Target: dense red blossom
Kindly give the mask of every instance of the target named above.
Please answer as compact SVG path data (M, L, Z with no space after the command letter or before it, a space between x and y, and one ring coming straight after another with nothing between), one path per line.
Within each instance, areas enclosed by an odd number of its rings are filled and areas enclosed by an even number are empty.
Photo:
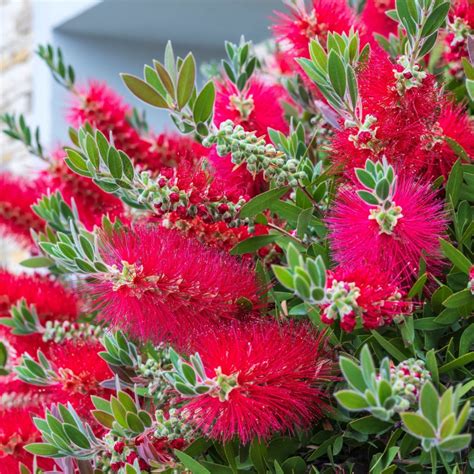
M28 275L24 274L14 275L5 270L0 269L0 316L7 316L11 306L24 298L28 304L34 304L38 313L40 320L55 319L61 320L66 319L76 319L79 309L79 299L76 293L67 289L63 286L49 277L38 275Z
M397 22L393 20L386 15L387 11L395 8L395 0L367 0L360 18L366 30L368 38L374 46L377 44L373 35L376 33L386 37L388 37L390 33L396 34L397 28Z
M461 110L450 105L437 85L434 76L428 75L420 86L407 90L401 96L396 89L396 81L393 70L401 68L394 66L385 53L378 51L372 55L368 66L360 74L360 90L365 117L370 114L377 119L373 127L375 131L374 148L362 148L348 138L357 133L357 129L343 129L336 132L332 140L333 158L336 164L342 165L349 173L356 167L363 167L367 158L377 159L385 156L400 174L417 175L433 180L442 175L447 176L456 157L445 145L439 146L443 135L460 137L468 147L472 147L472 125ZM464 130L456 127L466 125L465 137L460 136Z
M327 221L329 228L329 237L334 258L338 264L348 268L356 268L362 265L368 264L395 278L400 277L403 282L409 283L417 276L421 256L426 260L428 271L437 275L442 265L439 243L439 238L445 236L446 218L443 211L443 204L429 185L418 182L411 178L399 179L393 199L394 203L402 208L402 215L391 234L381 233L378 223L374 220L369 220L371 206L359 198L354 187L343 189L336 199L335 206Z
M248 324L236 324L229 328L222 328L197 336L193 341L192 350L200 353L208 378L214 378L219 373L236 379L237 384L222 402L214 392L184 399L183 413L193 425L207 436L223 441L237 437L245 444L255 438L266 439L276 433L294 433L296 429L305 429L328 410L325 385L330 379L333 366L324 347L324 335L316 334L309 325L283 324L259 321Z
M321 316L322 321L326 324L333 324L335 320L340 319L340 326L345 332L350 332L356 327L358 317L364 329L374 329L391 323L395 317L409 311L411 306L408 302L401 301L405 293L396 279L374 266L361 266L350 269L341 266L329 272L327 282L327 289L331 289L335 285L340 284L338 290L343 287L347 292L355 287L358 295L354 300L354 305L351 311L346 314L335 317L329 313L330 305L323 305L323 310Z
M182 341L194 328L241 317L249 310L242 307L240 298L246 298L252 304L257 304L257 286L255 276L249 265L209 247L205 247L196 240L183 237L179 232L153 226L137 226L134 230L118 232L106 241L102 252L105 263L116 266L116 274L99 275L88 289L95 297L98 307L102 308L101 316L114 326L128 330L132 335L157 342L168 339Z
M285 120L282 102L288 96L280 85L265 82L261 79L253 76L240 96L235 86L228 81L217 83L214 119L217 126L227 120L232 120L236 125L240 124L247 132L255 131L258 136L268 137L267 131L269 127L285 133L288 131L288 125ZM208 155L215 170L216 179L224 184L229 193L240 196L247 195L252 197L263 190L264 183L260 177L254 178L246 169L245 164L235 170L230 155L221 158L213 151Z
M290 7L292 9L288 13L276 12L276 21L273 27L273 31L277 41L282 43L285 53L292 59L302 57L309 57L308 45L311 39L318 38L322 44L325 44L328 32L344 33L348 33L351 28L360 28L360 24L354 13L345 0L312 0L311 8L307 9L303 1L299 1Z
M79 340L71 340L56 344L50 345L46 354L59 378L59 383L49 388L51 398L54 402L71 403L79 414L84 417L90 422L94 421L89 412L93 407L90 399L91 395L106 397L109 391L101 386L101 382L110 379L113 375L105 361L97 353L103 350L103 346L98 342Z
M131 112L131 107L123 102L122 98L104 83L92 81L87 85L79 88L68 112L67 118L73 126L78 127L87 121L102 132L108 139L111 133L115 147L127 153L135 163L151 169L155 169L160 166L158 154L152 150L152 142L141 137L135 128L130 124L129 119Z
M42 229L45 222L41 219L32 211L31 206L37 201L41 194L34 184L8 174L0 174L0 232L14 237L24 244L30 246L32 243L30 233L31 229L38 231Z
M13 474L19 472L19 463L21 462L31 468L33 463L33 456L22 448L27 444L41 441L41 435L34 425L32 419L32 414L37 415L42 414L42 410L38 407L33 405L20 408L4 409L0 408L0 474ZM51 469L54 464L52 460L41 457L37 459L39 467L45 470Z

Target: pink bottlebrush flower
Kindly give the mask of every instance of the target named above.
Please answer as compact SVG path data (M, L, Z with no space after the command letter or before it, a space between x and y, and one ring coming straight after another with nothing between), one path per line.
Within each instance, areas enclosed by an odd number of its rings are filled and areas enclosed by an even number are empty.
M52 319L62 320L69 319L75 319L79 312L79 300L77 295L72 291L67 289L57 282L46 276L36 275L14 275L5 270L0 269L0 316L7 316L11 306L24 298L29 305L34 304L39 317L41 321Z
M183 399L182 413L192 425L210 438L227 441L237 436L242 443L247 443L256 437L264 441L276 433L293 433L298 429L306 429L329 409L327 402L328 396L325 391L325 385L332 380L333 363L325 347L323 334L318 334L307 324L283 324L259 321L248 324L235 324L229 328L221 328L195 337L192 349L200 354L207 376L216 381L216 390L200 395Z
M114 326L127 330L134 336L158 342L169 339L183 341L194 328L202 328L209 324L241 318L248 310L248 306L257 304L257 285L255 276L249 265L242 263L237 259L207 247L194 240L183 237L178 232L152 226L138 226L132 230L118 232L105 241L102 252L105 262L114 268L115 273L98 275L87 290L94 296L102 318Z
M368 38L374 46L378 44L375 40L373 35L376 33L386 37L388 37L390 33L396 34L397 30L397 22L388 17L385 12L395 8L395 0L367 0L360 18L366 30Z
M78 127L87 121L102 132L108 139L111 133L115 146L129 155L135 163L153 170L159 169L161 165L158 154L152 150L153 145L152 141L142 138L137 131L130 124L128 120L131 114L131 107L124 103L122 98L105 84L92 80L88 85L80 88L69 109L67 118L73 126Z
M352 332L359 320L365 329L374 329L391 323L396 316L409 312L412 304L402 301L404 292L396 281L387 273L374 266L362 266L347 270L341 266L329 272L326 287L328 302L322 305L321 321L330 325L338 320L342 330L346 332Z
M418 182L407 176L398 180L393 199L394 205L401 207L401 216L390 234L382 233L378 223L371 215L372 207L357 196L355 187L343 189L336 199L335 206L327 221L329 228L329 237L334 258L338 264L348 268L356 268L362 265L370 265L395 278L400 278L403 283L409 284L418 274L420 258L424 257L429 272L437 274L442 266L442 259L439 246L439 238L445 235L446 219L443 210L443 205L429 185Z
M257 136L268 137L267 131L270 127L284 133L288 133L288 125L284 118L284 112L281 102L287 97L283 88L276 84L265 83L262 79L253 77L240 95L234 85L228 81L217 84L214 120L217 126L226 120L232 120L236 125L240 125L247 131L255 131ZM243 165L234 171L230 156L220 157L214 152L210 153L209 157L215 171L216 180L219 180L230 193L240 196L247 195L253 196L264 190L264 183L260 176L255 180Z
M8 174L0 174L0 231L8 235L12 235L21 242L28 246L32 245L30 233L31 229L38 231L44 227L44 221L37 216L32 210L31 207L38 199L42 195L34 184Z
M342 33L347 32L352 28L360 29L360 25L354 13L345 0L312 0L311 8L307 9L303 1L297 1L294 5L290 5L291 11L287 13L280 12L276 12L276 20L273 30L276 40L281 43L289 58L293 59L301 57L309 57L308 45L311 39L318 38L322 44L325 44L327 35L330 32Z

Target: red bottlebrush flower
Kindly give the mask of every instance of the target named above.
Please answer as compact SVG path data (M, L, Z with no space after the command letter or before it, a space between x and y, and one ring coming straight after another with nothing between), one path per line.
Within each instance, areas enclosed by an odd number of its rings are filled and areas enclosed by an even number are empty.
M243 444L255 438L266 440L277 432L294 433L296 429L307 429L314 420L320 418L328 408L324 385L333 378L331 374L333 367L325 348L323 334L317 335L309 325L286 324L281 326L274 322L257 321L250 324L236 324L229 328L214 330L207 334L200 334L195 340L193 349L199 352L208 378L215 380L215 390L194 397L184 398L183 414L193 426L202 431L206 436L223 441L238 437Z
M76 127L87 121L101 131L108 138L112 134L115 146L129 155L135 163L156 171L160 166L158 154L152 151L153 143L141 137L137 131L130 125L128 118L131 112L131 107L125 104L120 96L103 83L92 81L86 86L80 88L70 108L67 119Z
M0 406L0 474L13 474L19 472L19 463L21 462L30 467L33 465L33 456L23 449L26 444L41 441L41 435L34 425L31 416L33 414L40 415L43 410L34 406L28 407L9 409L3 410ZM40 468L46 470L52 469L54 462L50 459L40 457L36 459Z
M462 63L462 57L468 57L467 39L469 35L473 33L474 29L474 4L469 0L454 0L448 18L447 32L444 38L444 52L443 56L444 62L449 66L449 73L457 79L462 80L464 75Z
M379 272L385 272L395 278L401 277L402 282L408 284L417 276L421 256L426 260L428 272L437 273L442 265L441 255L439 247L439 238L444 235L446 223L442 203L428 184L422 184L408 177L398 181L393 200L394 204L401 207L401 214L391 234L382 233L375 219L370 219L372 207L357 196L355 187L342 190L336 200L335 206L328 220L330 240L334 257L338 264L348 268L356 268L367 264L377 268Z
M132 335L157 342L168 339L182 341L194 327L202 327L215 322L243 317L242 298L249 300L248 304L257 304L257 286L255 276L249 266L232 257L203 246L197 241L185 238L177 232L158 227L137 226L133 231L118 232L105 242L102 252L105 262L116 269L116 273L99 275L89 289L95 297L103 319L115 326L128 330Z
M290 6L291 10L289 13L276 12L277 18L273 30L277 42L281 43L283 48L291 59L302 57L309 57L308 45L311 39L315 38L319 38L320 42L324 44L328 33L333 32L339 33L348 32L352 28L360 28L360 25L354 13L345 0L313 0L310 10L308 11L303 1L298 1L293 5Z
M269 127L287 134L288 126L284 119L284 111L280 102L287 96L284 90L280 85L266 83L254 76L240 96L235 86L231 82L218 83L217 86L214 119L217 126L226 120L232 120L235 124L239 124L247 131L255 131L258 136L268 137L267 131ZM231 161L230 155L225 157L218 157L215 151L208 156L215 170L216 179L220 181L229 192L239 196L246 195L254 196L263 190L263 183L261 178L254 179L244 165L233 171L234 165Z
M17 238L21 242L27 245L32 245L30 234L31 229L38 231L44 227L44 221L37 216L32 210L31 207L38 199L42 195L38 191L37 187L32 184L8 174L0 174L0 230L6 234L10 234Z
M227 120L231 120L236 124L242 125L246 131L255 131L258 136L267 136L267 129L270 127L285 133L288 131L288 125L284 119L284 112L280 103L286 96L284 89L280 85L266 83L261 79L253 77L240 97L237 89L231 82L218 83L217 86L214 119L217 126Z
M342 331L352 332L359 320L365 329L374 329L392 323L394 317L409 312L411 308L411 304L400 300L404 296L404 292L388 273L382 271L377 267L370 266L360 267L349 270L341 267L329 272L326 287L328 302L322 305L321 321L330 325L339 320Z
M367 32L367 36L374 46L377 44L373 35L376 33L386 37L391 33L396 34L397 28L397 23L386 15L387 11L395 8L395 0L367 0L363 11L361 15L361 20Z
M53 163L51 167L42 173L37 183L43 188L43 194L47 194L48 191L60 191L66 202L69 203L74 199L81 221L87 229L91 229L96 225L100 225L102 220L102 215L108 215L111 220L117 217L123 218L124 208L122 203L117 197L103 191L88 178L80 176L68 168L64 161L65 153L61 148L52 154Z
M14 275L4 270L0 269L0 316L8 316L8 312L11 306L23 298L26 300L27 304L34 304L41 321L49 319L56 319L60 320L69 319L75 319L78 314L79 301L77 295L64 287L50 278L45 276L35 275Z
M353 138L357 136L358 130L354 128L336 131L332 143L332 156L335 163L342 166L350 173L357 167L363 167L367 158L377 159L385 156L390 164L394 165L400 173L409 175L420 174L429 179L436 179L439 175L432 176L433 170L429 163L432 158L426 158L421 151L426 147L426 143L437 123L441 111L439 104L443 99L433 76L428 74L420 86L409 89L400 95L396 87L397 81L393 71L402 69L392 63L384 52L379 51L372 54L368 66L359 74L360 90L365 117L370 115L376 119L371 128L375 138L369 145Z

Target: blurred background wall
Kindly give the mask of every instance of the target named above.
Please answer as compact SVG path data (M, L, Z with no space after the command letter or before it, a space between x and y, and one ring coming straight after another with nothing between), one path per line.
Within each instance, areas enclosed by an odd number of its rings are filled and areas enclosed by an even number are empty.
M51 148L64 144L67 138L67 124L65 120L65 111L69 98L66 91L54 82L47 68L34 54L37 44L51 43L62 48L67 63L74 65L79 85L91 79L106 81L132 104L141 108L143 104L131 97L120 80L119 73L126 72L141 75L144 63L151 64L153 58L162 59L167 40L171 40L176 53L183 56L192 49L198 63L217 61L224 56L224 40L238 42L241 34L257 43L263 41L271 35L268 29L274 11L282 7L282 0L0 0L0 113L22 113L33 128L39 125L43 144ZM42 163L27 154L21 144L10 139L2 133L0 137L0 172L6 171L26 176ZM12 265L22 259L21 251L10 241L0 238L0 265ZM166 113L147 108L147 120L156 129L171 127Z

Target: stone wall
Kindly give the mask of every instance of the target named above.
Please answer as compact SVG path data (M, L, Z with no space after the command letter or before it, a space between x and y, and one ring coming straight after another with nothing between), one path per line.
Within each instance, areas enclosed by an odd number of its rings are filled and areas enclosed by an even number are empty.
M0 107L0 113L10 112L23 113L27 118L31 111L32 95L32 61L33 53L32 30L32 8L30 0L0 0ZM28 157L22 145L10 139L2 133L0 139L0 171L7 169L19 174Z
M32 65L33 51L32 28L32 6L30 0L0 0L0 114L7 112L23 113L28 120L32 105ZM26 151L22 144L9 138L1 132L0 137L0 172L7 171L27 176L33 160ZM12 239L0 237L0 265L15 271L21 271L18 262L26 257L25 249L21 249Z

